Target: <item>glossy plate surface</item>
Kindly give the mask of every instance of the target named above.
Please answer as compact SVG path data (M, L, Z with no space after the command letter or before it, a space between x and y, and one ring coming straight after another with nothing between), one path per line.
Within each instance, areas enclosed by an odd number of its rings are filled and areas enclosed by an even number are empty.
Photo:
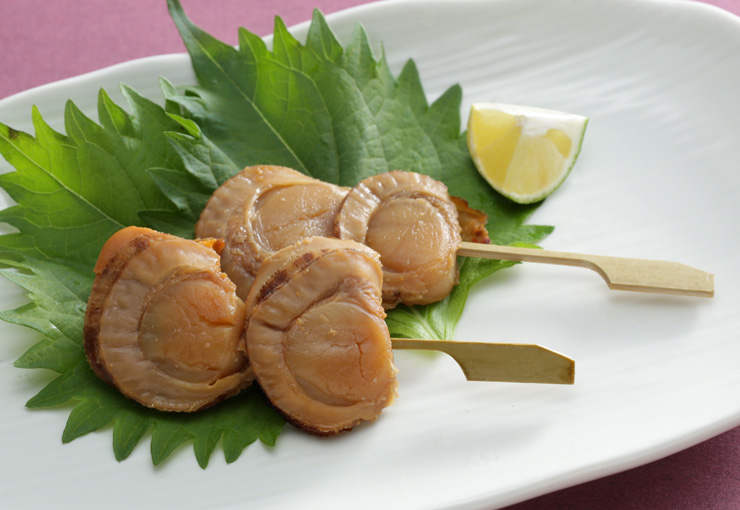
M114 461L110 429L62 445L60 438L69 409L30 411L23 406L52 376L11 366L37 337L29 330L0 323L0 452L0 498L8 508L303 508L401 508L405 509L494 508L639 465L687 447L740 424L740 267L736 255L740 250L740 100L740 20L720 10L690 2L646 0L571 0L423 1L405 0L373 4L328 16L341 41L347 41L356 21L363 23L379 51L381 41L396 73L408 57L416 60L430 100L454 83L463 85L465 119L470 103L484 101L526 104L587 115L590 119L579 161L565 184L536 212L531 222L557 226L543 245L554 250L674 260L716 273L715 299L673 297L610 291L596 274L582 269L527 264L498 274L474 290L458 330L459 339L539 343L576 359L576 386L545 386L466 382L454 361L399 351L400 399L375 423L334 439L317 439L287 428L274 451L255 443L234 464L226 465L218 449L205 472L198 467L190 447L182 448L160 468L151 467L147 436L124 463ZM151 98L161 98L156 77L165 76L177 85L194 82L187 56L171 55L131 62L22 93L0 102L0 121L31 133L30 110L34 103L54 128L61 129L64 101L72 98L85 113L94 117L97 89L105 87L119 104L118 83L125 82ZM24 294L4 279L0 284L0 309L22 305ZM306 24L294 30L303 41ZM11 170L3 160L0 171Z

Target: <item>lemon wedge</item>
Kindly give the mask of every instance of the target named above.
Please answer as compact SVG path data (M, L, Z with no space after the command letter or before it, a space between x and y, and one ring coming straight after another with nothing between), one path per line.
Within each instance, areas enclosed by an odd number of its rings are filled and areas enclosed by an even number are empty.
M579 115L527 106L493 103L474 103L471 108L468 124L468 144L471 156L479 172L496 191L518 203L533 203L544 199L557 189L569 174L578 157L589 118Z

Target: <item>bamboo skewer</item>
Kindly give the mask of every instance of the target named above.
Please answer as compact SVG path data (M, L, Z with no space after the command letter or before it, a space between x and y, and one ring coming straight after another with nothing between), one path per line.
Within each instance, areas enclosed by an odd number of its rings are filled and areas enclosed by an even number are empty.
M611 289L705 297L714 297L714 278L712 274L681 263L655 260L637 259L568 253L540 249L490 245L467 242L462 242L457 254L462 256L528 262L535 262L582 267L594 270L601 275Z
M573 384L575 376L575 362L571 358L537 345L525 344L467 342L432 340L404 339L392 338L393 349L433 350L444 352L452 357L459 364L468 381L485 381L554 384Z

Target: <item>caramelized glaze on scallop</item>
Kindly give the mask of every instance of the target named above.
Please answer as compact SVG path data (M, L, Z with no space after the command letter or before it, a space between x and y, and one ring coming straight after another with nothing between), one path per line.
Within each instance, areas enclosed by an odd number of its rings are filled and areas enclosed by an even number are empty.
M458 221L461 227L461 235L462 241L473 242L483 244L490 244L490 238L486 227L487 219L487 214L482 211L471 208L466 200L459 197L450 196L451 199L457 209Z
M118 388L123 394L145 406L165 411L196 411L236 394L254 380L243 347L245 319L244 302L235 295L235 286L220 270L218 250L222 243L211 240L195 242L137 227L128 227L113 235L103 248L95 268L96 276L85 316L84 335L85 350L92 369L102 379Z

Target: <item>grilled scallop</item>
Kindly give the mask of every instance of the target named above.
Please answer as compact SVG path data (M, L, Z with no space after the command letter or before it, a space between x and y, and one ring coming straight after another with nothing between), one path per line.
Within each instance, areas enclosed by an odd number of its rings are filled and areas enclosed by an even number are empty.
M366 178L349 191L335 219L335 237L363 243L379 253L383 269L383 303L387 310L402 302L409 305L426 304L441 300L448 295L458 280L456 257L461 241L461 230L455 205L451 200L445 185L427 176L411 172L394 171Z
M243 347L245 316L244 302L235 295L235 286L220 270L218 249L221 243L212 240L195 242L137 227L128 227L114 234L103 247L95 269L96 275L86 311L84 330L85 351L93 371L102 379L118 388L123 394L145 406L165 411L198 411L237 393L254 380Z
M196 225L196 236L203 238L213 237L225 239L225 246L222 253L222 268L237 285L237 293L242 299L246 298L256 273L265 257L282 248L310 236L332 236L334 217L348 189L314 179L289 168L277 166L253 166L247 168L227 181L215 191L209 200Z
M315 237L282 249L265 259L246 302L248 321L246 341L250 362L259 383L272 403L297 427L318 435L331 435L351 428L362 421L375 419L395 399L397 383L391 344L381 301L382 273L377 254L365 246L349 241Z

